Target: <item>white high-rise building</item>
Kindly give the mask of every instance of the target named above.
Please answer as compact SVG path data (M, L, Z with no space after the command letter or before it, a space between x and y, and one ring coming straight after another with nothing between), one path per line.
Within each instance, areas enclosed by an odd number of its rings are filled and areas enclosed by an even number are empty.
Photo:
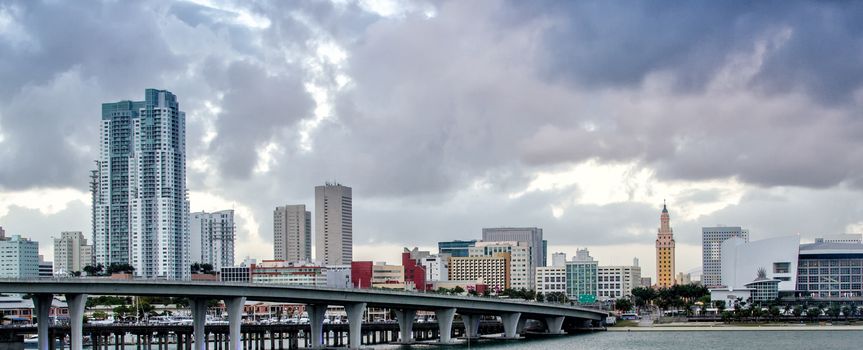
M190 250L191 254L190 263L211 264L214 271L219 271L223 267L230 267L234 265L235 255L235 227L233 210L224 210L211 213L203 212L197 212L190 214Z
M352 235L352 188L336 183L328 183L323 186L315 186L315 259L321 264L326 266L333 265L347 265L351 263L353 242Z
M84 237L83 233L79 231L73 232L62 232L60 238L54 238L54 251L53 274L69 274L73 272L81 272L87 266L93 264L92 246L87 244L87 240Z
M98 168L92 175L94 235L93 239L96 262L108 266L114 262L133 265L135 277L142 278L187 279L191 278L190 263L189 211L186 184L185 112L180 111L176 96L167 90L146 89L144 101L124 101L103 104L100 133L100 157L97 163Z
M730 238L737 237L749 242L749 231L740 227L733 227L720 226L716 227L702 227L702 249L703 261L702 266L703 270L702 277L702 284L708 288L722 286L722 243ZM737 286L727 286L731 288Z
M477 242L475 246L469 248L469 257L493 256L501 252L510 254L509 283L510 287L514 289L519 289L524 288L529 290L534 289L534 274L529 271L531 267L530 262L530 249L527 242L484 242Z
M311 245L312 243L311 213L307 211L305 205L288 205L275 208L273 215L274 221L274 259L295 262L312 262L312 257Z

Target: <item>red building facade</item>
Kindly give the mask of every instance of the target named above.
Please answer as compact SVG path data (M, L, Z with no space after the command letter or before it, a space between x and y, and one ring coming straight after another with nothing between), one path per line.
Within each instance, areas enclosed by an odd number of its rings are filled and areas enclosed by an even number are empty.
M351 261L351 282L355 288L371 288L372 283L373 261Z
M406 284L413 284L418 291L425 291L427 286L426 283L426 272L425 267L420 264L419 260L412 257L412 253L406 249L406 251L402 253L402 264L404 268L404 279Z

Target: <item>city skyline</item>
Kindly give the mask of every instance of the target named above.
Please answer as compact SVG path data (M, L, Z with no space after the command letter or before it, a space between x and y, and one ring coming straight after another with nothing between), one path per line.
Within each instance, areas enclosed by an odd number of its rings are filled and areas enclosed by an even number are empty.
M0 6L0 50L3 54L0 111L0 224L8 233L39 241L41 253L52 261L52 238L66 231L90 232L89 173L98 154L100 103L133 99L150 86L179 95L186 113L188 198L193 212L235 209L237 261L246 256L265 258L273 251L272 208L286 203L313 203L313 187L333 178L354 188L354 259L396 262L403 246L433 250L438 241L480 238L482 227L541 227L551 252L575 254L577 247L588 247L601 264L620 265L639 257L643 276L654 276L656 214L664 197L673 210L677 272L688 272L701 266L701 228L722 225L746 227L754 240L799 234L803 242L818 236L863 231L859 148L863 145L859 120L863 74L854 60L824 63L814 52L836 51L836 57L852 57L863 50L855 32L859 9L848 3L793 3L776 12L756 4L668 4L664 7L492 1L263 3L217 2L131 2L97 3L88 8L67 3L11 2ZM704 24L734 24L729 31L704 31ZM63 39L70 36L91 38L73 46Z

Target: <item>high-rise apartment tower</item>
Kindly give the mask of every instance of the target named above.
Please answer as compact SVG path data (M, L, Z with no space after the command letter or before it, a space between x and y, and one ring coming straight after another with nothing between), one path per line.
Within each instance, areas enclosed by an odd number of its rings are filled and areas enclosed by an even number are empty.
M190 214L190 251L191 257L190 262L195 263L210 264L214 271L219 271L223 267L230 267L234 265L235 255L235 235L236 227L234 223L234 210L223 210L210 213L204 212L197 212Z
M100 155L97 171L92 173L91 185L94 192L94 246L96 262L106 266L112 263L124 263L133 265L135 277L145 278L190 279L189 258L190 243L188 222L189 214L186 185L185 114L180 109L175 95L166 90L146 89L144 101L124 101L103 104L100 131Z
M311 244L312 242L311 213L306 210L306 205L288 205L275 208L273 215L274 221L274 260L284 260L292 262L312 262L312 253Z
M346 265L352 262L352 188L336 183L327 183L323 186L315 186L315 259L324 266L333 265Z

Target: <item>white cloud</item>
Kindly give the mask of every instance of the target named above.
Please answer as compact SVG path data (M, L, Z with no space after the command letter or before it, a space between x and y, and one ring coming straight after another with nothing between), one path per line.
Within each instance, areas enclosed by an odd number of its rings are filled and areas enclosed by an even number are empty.
M29 209L34 209L45 215L50 215L55 214L66 209L71 202L78 201L89 206L91 201L90 192L85 192L72 188L55 189L51 188L37 188L28 190L18 191L0 192L0 217L7 215L9 211L9 206L17 206Z
M569 197L564 197L557 203L550 203L550 209L555 217L560 217L570 205L593 205L602 206L614 203L638 202L657 206L666 200L677 208L679 217L688 220L693 220L738 203L745 192L745 186L734 179L724 179L699 181L659 180L652 169L637 163L602 163L596 160L590 160L558 170L538 171L525 189L509 194L510 199L515 199L532 192L554 192L574 188L573 194ZM721 193L711 200L691 200L687 198L697 192L709 192L714 191Z

